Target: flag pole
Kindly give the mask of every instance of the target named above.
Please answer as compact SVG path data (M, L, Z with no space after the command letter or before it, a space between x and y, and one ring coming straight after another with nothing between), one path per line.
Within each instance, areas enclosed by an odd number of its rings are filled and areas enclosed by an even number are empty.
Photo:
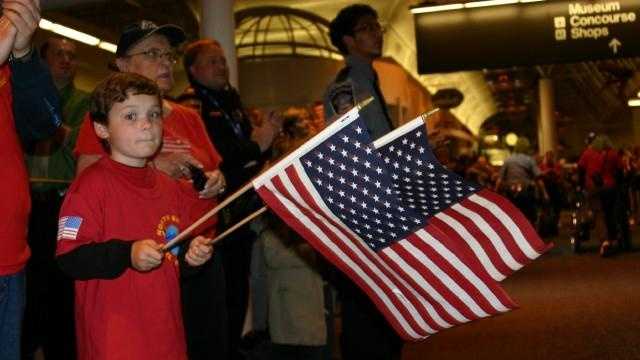
M426 123L428 118L437 112L440 111L440 108L435 108L431 110L423 113L420 116L420 117L426 125Z
M263 213L269 209L265 206L263 206L263 207L246 217L242 220L213 239L208 243L213 244L221 240L240 227L249 222Z
M162 247L163 252L167 250L183 240L194 230L208 220L226 206L249 190L253 187L253 180L258 177L264 172L269 169L263 171L253 179L249 181L241 188L231 195L184 230L171 240ZM371 96L357 104L354 106L361 110L374 100L374 96ZM252 219L259 214L257 214L247 221ZM250 217L256 213L249 216ZM232 228L236 226L235 224Z
M191 233L195 229L216 214L230 203L239 197L252 188L252 182L250 181L241 188L228 197L223 201L192 224L184 230L174 238L163 246L162 250L165 251L172 247L176 244L181 241Z

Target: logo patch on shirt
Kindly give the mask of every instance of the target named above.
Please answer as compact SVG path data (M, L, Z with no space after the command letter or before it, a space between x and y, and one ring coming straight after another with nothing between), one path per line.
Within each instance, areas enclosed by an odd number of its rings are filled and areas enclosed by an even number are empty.
M178 235L180 231L179 224L181 219L176 215L166 215L161 218L159 223L156 229L156 235L162 238L165 242L168 242ZM173 256L174 260L178 254L181 246L174 246L165 256L169 257Z
M63 240L75 240L79 231L79 229L83 221L82 217L74 216L64 216L59 219L58 228L57 241Z

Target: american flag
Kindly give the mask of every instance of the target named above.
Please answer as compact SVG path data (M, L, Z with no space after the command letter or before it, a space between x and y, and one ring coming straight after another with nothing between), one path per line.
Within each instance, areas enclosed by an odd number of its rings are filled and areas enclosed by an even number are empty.
M425 126L422 118L418 118L397 129L393 132L375 141L375 145L391 173L394 194L403 201L410 203L409 208L425 216L432 225L447 234L448 240L443 241L448 247L461 246L469 260L478 263L485 273L497 281L502 280L546 251L552 246L544 243L523 214L510 202L501 196L489 190L468 182L439 163L429 145Z
M75 216L64 216L59 219L58 226L57 241L63 240L75 240L77 236L78 232L83 220L81 217Z
M466 253L454 244L441 230L430 224L423 213L412 207L412 203L396 193L393 176L380 153L376 150L363 122L355 108L256 179L253 184L259 194L268 206L291 227L365 291L401 337L407 340L420 340L445 328L514 309L515 305L495 280L485 274L476 263L468 261Z

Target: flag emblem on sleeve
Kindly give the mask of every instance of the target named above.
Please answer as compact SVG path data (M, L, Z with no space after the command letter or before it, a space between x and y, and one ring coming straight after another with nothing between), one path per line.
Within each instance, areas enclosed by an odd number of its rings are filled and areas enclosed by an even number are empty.
M77 236L78 232L83 220L81 217L75 216L64 216L59 219L58 227L57 240L75 240Z

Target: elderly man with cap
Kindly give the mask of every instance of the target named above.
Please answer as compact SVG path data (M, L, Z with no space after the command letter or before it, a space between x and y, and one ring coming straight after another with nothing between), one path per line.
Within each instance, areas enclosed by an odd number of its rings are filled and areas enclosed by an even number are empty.
M151 164L174 178L189 180L195 168L202 169L208 178L200 194L202 198L214 198L225 191L225 180L218 168L221 159L209 138L200 116L193 110L165 99L163 103L163 136L162 147ZM218 358L226 358L227 323L224 274L217 250L210 261L203 265L197 274L187 274L183 271L181 280L184 322L190 359L207 357L198 355L212 350ZM166 93L174 86L173 67L177 58L175 47L185 40L185 32L180 28L171 24L159 26L149 21L141 21L125 28L119 39L116 55L115 65L119 71L139 74L155 81L162 92ZM78 157L78 173L97 160L106 153L93 130L91 123L87 116L78 137L75 152ZM206 287L209 291L202 291L201 287ZM210 209L202 209L203 213Z

